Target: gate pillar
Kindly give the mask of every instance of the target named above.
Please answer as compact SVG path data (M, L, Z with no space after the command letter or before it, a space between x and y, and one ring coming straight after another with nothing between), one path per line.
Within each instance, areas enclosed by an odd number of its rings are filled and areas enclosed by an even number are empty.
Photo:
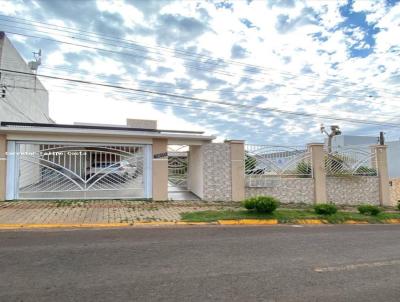
M153 139L153 143L152 148L153 152L152 165L152 199L156 201L163 201L168 200L168 153L167 149L168 145L168 139Z

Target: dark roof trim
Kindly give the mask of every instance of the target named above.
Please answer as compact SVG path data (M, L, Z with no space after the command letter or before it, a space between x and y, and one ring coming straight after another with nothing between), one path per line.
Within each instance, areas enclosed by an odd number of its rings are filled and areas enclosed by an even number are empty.
M160 133L164 132L171 133L194 134L202 134L205 132L199 131L191 131L169 130L154 129L138 128L123 127L113 126L81 125L61 124L38 123L17 122L0 122L1 127L15 126L20 127L33 127L56 128L61 128L84 129L107 130L135 131L138 132L151 132Z

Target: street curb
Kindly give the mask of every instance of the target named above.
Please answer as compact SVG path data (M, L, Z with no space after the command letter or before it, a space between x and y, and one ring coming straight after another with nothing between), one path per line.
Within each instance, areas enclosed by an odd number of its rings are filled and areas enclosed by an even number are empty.
M219 220L215 222L189 222L181 221L159 222L133 222L111 223L105 223L61 224L0 224L0 230L25 229L54 229L77 228L113 228L130 227L153 226L167 226L184 225L188 226L193 225L193 226L200 225L313 225L330 224L327 220L319 219L299 219L289 223L279 223L277 219L238 219L234 220ZM359 225L371 224L367 221L348 220L338 224ZM400 219L386 219L383 224L400 224Z
M183 225L215 225L218 223L202 222L183 222L179 221L175 222L171 221L169 222L143 222L121 223L93 223L73 224L75 223L69 224L0 224L0 230L19 229L50 229L79 228L112 228L129 227L152 226L160 226Z
M239 219L235 220L217 220L218 224L223 225L274 225L278 224L278 220L276 219Z

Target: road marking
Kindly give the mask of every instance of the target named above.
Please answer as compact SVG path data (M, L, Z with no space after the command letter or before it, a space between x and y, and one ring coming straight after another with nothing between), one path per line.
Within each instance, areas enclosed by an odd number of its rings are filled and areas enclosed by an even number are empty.
M392 260L388 261L382 261L378 262L362 263L354 264L339 266L324 267L320 267L314 268L315 273L316 272L328 272L343 271L347 271L354 270L360 268L367 268L380 267L385 266L400 265L400 260Z

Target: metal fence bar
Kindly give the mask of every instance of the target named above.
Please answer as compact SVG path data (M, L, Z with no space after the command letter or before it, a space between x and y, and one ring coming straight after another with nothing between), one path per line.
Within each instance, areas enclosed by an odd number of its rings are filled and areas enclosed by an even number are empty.
M271 186L276 179L284 177L287 178L308 178L312 177L311 155L306 147L292 146L249 145L245 145L245 173L246 185L249 187L266 187Z
M379 171L378 170L375 148L368 146L351 146L340 148L335 148L330 152L326 152L325 161L325 165L326 171L328 176L377 176Z

